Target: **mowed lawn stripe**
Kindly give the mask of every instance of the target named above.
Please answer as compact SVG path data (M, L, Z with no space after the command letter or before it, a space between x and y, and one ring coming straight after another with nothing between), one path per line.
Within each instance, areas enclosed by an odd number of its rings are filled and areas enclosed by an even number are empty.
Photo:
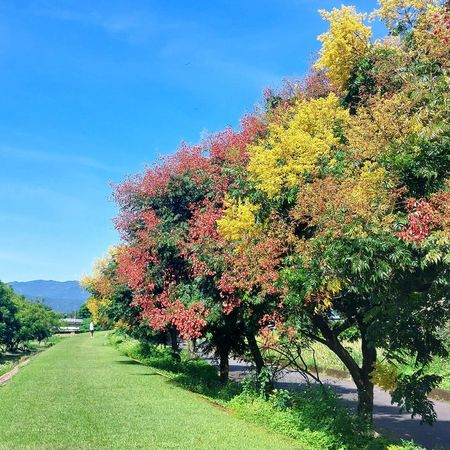
M165 378L153 373L151 369L136 363L120 354L108 345L105 337L99 333L92 339L85 334L64 338L60 343L46 351L25 367L8 383L0 388L0 448L5 449L170 449L285 449L301 448L296 442L246 423L209 404L193 394L173 385Z

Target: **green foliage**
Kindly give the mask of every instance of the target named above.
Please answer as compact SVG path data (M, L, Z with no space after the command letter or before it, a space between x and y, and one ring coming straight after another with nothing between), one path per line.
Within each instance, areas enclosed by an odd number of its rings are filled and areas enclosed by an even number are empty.
M79 327L80 332L88 332L90 329L90 324L92 320L91 316L86 318L83 318L83 322L80 325L80 329Z
M17 340L24 343L29 341L36 340L40 342L48 338L57 331L60 324L60 320L57 314L54 312L47 306L41 303L34 303L26 301L22 297L15 300L18 308L17 318L19 322L20 326L18 333Z
M142 363L159 370L174 383L189 390L200 394L230 409L238 416L248 421L265 427L298 441L304 447L313 450L331 449L378 450L384 449L392 442L381 437L376 438L368 426L340 404L335 393L331 388L317 387L307 389L299 393L293 394L285 390L274 390L269 393L267 385L271 380L263 370L258 378L247 378L240 383L230 382L225 385L221 383L216 369L201 359L190 359L186 352L181 352L181 359L174 359L173 355L167 347L140 342L118 331L109 334L109 342L121 352ZM415 449L409 442L399 448Z
M10 287L5 284L0 282L0 349L3 348L9 351L15 351L21 346L26 348L29 342L35 340L40 342L49 338L58 328L60 324L60 320L59 315L54 312L47 306L42 303L26 301L25 298L14 293Z
M392 393L392 401L398 403L402 411L413 411L413 416L417 414L421 416L421 420L426 423L431 424L438 418L433 408L433 402L427 398L428 393L439 384L441 378L436 375L425 375L421 369L410 375L403 374L399 377L397 387Z
M1 376L13 369L15 364L11 361L6 361L8 362L0 362L0 376Z
M86 304L87 303L83 303L76 314L77 318L82 319L89 319L91 318L91 314Z
M338 400L333 390L321 387L311 388L297 394L291 394L283 390L275 390L269 397L267 402L256 392L249 389L247 384L247 389L240 395L232 399L228 406L240 417L273 430L297 440L308 449L380 449L385 448L386 441L382 438L376 439L369 429L358 419L338 404Z
M19 330L20 325L16 315L17 313L17 306L14 301L16 296L10 287L5 284L0 282L0 350L3 346L7 349L13 348L16 336Z

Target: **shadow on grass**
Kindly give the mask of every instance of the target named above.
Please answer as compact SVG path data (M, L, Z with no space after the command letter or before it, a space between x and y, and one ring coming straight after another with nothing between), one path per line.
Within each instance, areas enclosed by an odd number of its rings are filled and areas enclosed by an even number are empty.
M138 376L161 376L157 373L134 373L132 374L129 375Z
M13 353L3 354L0 358L0 364L9 363L14 363L20 361L21 358L31 355L32 352L28 351L24 351L24 352Z
M136 361L132 360L117 360L119 361L114 361L115 364L132 365L142 365L142 364Z

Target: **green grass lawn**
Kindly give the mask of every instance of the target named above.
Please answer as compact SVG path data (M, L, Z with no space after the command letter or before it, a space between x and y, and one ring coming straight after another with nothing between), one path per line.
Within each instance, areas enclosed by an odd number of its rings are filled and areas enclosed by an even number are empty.
M0 449L177 449L288 449L299 448L298 443L249 424L210 404L197 396L174 385L148 368L133 362L108 345L103 334L97 333L93 340L85 334L66 338L37 357L20 371L10 382L0 388Z

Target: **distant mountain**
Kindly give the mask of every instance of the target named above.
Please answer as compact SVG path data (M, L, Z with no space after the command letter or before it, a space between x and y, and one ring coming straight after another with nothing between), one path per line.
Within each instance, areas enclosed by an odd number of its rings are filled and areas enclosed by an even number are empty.
M89 293L81 287L78 281L68 281L62 282L50 280L35 280L26 282L12 282L8 283L17 294L24 295L28 300L44 299L45 303L58 312L64 312L68 313L76 310L89 298Z

